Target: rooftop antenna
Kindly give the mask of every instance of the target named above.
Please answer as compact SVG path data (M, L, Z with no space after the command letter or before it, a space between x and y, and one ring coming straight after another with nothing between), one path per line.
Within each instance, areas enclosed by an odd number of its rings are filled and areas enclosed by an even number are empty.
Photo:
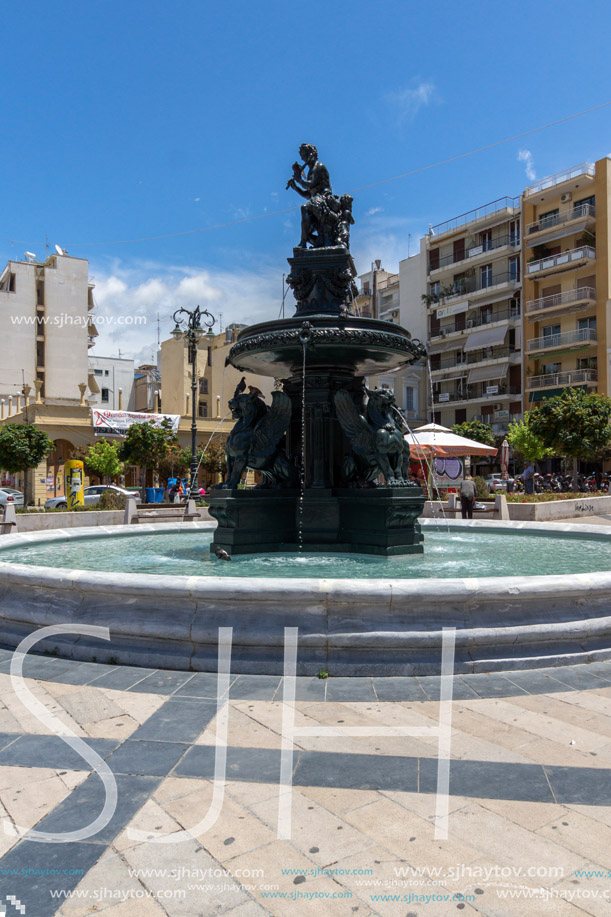
M27 261L31 263L35 261L36 261L36 255L33 253L25 250L24 255Z
M55 249L57 254L61 256L67 255L67 251L59 246L59 245L55 244Z
M220 333L222 333L223 329L223 314L221 311L219 314L219 323Z
M47 234L45 234L45 242L46 256L48 256L49 247L48 238Z
M408 233L408 259L410 256L411 240L412 236L411 233Z
M157 347L159 350L160 346L160 315L158 311L157 316Z

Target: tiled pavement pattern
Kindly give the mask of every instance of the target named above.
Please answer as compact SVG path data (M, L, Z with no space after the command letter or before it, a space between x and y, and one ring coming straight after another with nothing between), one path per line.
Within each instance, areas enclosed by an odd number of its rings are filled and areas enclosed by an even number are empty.
M220 818L206 833L179 844L160 844L128 838L127 827L153 832L187 830L203 818L212 800L216 676L112 666L33 655L25 665L28 686L49 709L106 760L116 777L120 801L110 824L82 843L41 843L0 833L0 913L29 917L103 915L107 917L305 915L408 917L457 913L491 915L611 915L611 878L605 877L611 850L611 662L515 673L455 677L454 688L449 838L435 841L436 738L299 738L295 744L291 841L276 839L281 720L281 677L235 676L230 686L227 782ZM10 651L0 651L0 815L4 824L50 832L70 832L90 822L102 809L105 796L101 780L76 752L20 705L9 680ZM298 679L296 725L437 725L439 679L417 678ZM411 867L438 871L435 878L395 871ZM598 877L576 876L575 870L605 871ZM519 891L537 898L501 897Z

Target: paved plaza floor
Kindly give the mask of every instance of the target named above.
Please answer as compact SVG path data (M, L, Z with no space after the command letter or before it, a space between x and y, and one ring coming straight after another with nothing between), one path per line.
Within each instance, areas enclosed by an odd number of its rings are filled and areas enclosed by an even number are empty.
M439 725L439 678L297 678L296 727L359 727L374 734L378 727L423 726L422 735L298 736L293 743L290 839L278 837L283 685L280 676L235 676L229 689L226 782L218 816L214 819L216 676L77 662L42 655L26 659L24 684L53 716L109 766L119 795L115 811L100 829L84 839L69 839L103 812L107 791L99 768L57 734L61 728L24 707L9 677L11 651L0 651L0 807L4 830L0 837L0 913L29 917L103 915L107 917L305 915L437 915L611 915L611 663L453 678L449 812L446 837L435 837L439 736L426 733ZM19 835L32 827L43 834L39 839ZM169 843L162 836L184 832Z

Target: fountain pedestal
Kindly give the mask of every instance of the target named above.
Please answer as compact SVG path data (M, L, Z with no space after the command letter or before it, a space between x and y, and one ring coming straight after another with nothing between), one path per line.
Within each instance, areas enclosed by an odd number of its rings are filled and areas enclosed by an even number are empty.
M423 552L421 528L417 520L422 511L425 498L420 486L414 485L409 487L345 488L306 490L302 503L300 490L279 489L223 490L211 492L208 496L210 514L219 521L211 550L221 546L231 555L258 553L293 553L302 549L307 552L372 554L385 556Z

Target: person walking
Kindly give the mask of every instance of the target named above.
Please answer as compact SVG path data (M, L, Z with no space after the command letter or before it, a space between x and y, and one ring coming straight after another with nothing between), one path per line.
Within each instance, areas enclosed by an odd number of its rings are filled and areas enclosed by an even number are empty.
M472 477L467 475L463 481L462 481L460 490L461 510L463 519L473 519L473 510L476 494L476 488Z
M524 494L534 494L534 467L531 462L527 462L522 474L522 478L524 486Z

